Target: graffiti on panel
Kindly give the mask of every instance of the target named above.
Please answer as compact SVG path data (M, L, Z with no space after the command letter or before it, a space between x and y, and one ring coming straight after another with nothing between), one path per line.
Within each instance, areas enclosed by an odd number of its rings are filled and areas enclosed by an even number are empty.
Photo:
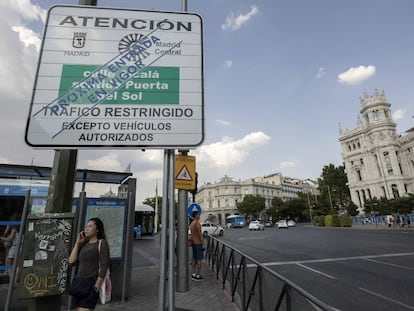
M72 225L72 218L48 218L34 217L28 219L28 223L24 248L24 252L22 278L23 281L20 287L21 291L21 298L36 297L61 294L65 292L68 276L68 259L70 242Z

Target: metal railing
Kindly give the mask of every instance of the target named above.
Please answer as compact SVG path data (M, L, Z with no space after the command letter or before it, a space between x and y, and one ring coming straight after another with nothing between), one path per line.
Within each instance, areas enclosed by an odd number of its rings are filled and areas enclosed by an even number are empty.
M288 279L234 248L230 245L210 235L209 234L207 244L206 255L206 259L212 270L216 272L217 279L221 280L223 289L227 288L230 292L233 302L237 303L243 311L252 311L285 310L289 311L298 310L302 311L309 310L317 310L336 311L339 310L323 302L306 291Z

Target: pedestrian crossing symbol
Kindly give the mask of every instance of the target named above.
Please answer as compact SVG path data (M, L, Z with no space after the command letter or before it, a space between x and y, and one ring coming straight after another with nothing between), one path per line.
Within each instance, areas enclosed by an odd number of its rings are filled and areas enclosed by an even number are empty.
M176 175L176 180L191 181L193 180L187 167L184 165L177 176Z

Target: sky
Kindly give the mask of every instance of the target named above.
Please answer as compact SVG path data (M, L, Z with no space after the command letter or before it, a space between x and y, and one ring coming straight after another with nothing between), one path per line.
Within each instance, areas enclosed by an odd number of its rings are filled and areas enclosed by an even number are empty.
M414 95L411 91L414 79L414 44L412 39L414 4L413 0L351 0L345 1L323 0L188 0L188 11L203 16L205 138L203 144L189 152L195 157L200 186L208 182L213 183L226 175L238 180L278 173L289 177L317 179L326 164L342 165L341 148L339 141L339 123L344 130L356 128L360 107L359 98L366 92L371 96L375 89L384 90L391 107L398 133L402 134L414 125ZM47 9L58 2L47 0L0 0L0 108L0 163L52 166L54 151L33 149L25 143L24 137ZM155 187L162 191L163 167L163 150L90 149L78 151L77 168L124 171L129 164L137 182L137 203L155 195ZM181 10L181 0L98 0L98 6L175 12ZM98 196L109 189L91 185L86 188L89 196ZM79 1L65 0L58 3L76 5Z

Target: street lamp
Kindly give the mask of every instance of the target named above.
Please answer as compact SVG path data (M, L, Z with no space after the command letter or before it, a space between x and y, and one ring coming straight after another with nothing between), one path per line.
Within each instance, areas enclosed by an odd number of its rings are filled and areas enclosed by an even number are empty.
M328 190L328 194L330 203L331 211L333 208L332 199L331 194L330 187L331 186L327 185Z
M310 221L312 224L312 212L310 203L309 194L310 193L306 192L307 196L308 205L309 211Z

